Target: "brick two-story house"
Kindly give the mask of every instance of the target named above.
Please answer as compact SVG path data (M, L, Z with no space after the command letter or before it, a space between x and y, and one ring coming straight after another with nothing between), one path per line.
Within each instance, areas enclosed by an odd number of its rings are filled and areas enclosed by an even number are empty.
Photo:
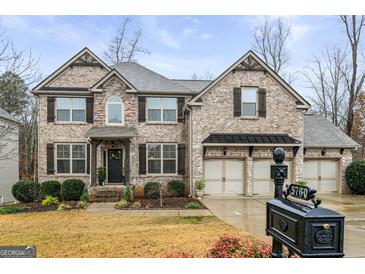
M272 162L272 149L279 146L285 149L290 181L304 180L321 192L346 192L343 176L344 169L352 160L351 150L358 145L340 130L320 116L305 114L311 105L251 51L247 53L213 81L169 79L136 63L125 63L109 66L86 48L78 53L33 89L39 100L39 180L81 178L92 187L97 186L96 170L100 165L107 168L107 185L131 183L138 186L150 181L165 183L173 179L182 179L186 184L187 193L193 194L195 180L204 178L206 182L205 194L270 194L273 190L268 168Z

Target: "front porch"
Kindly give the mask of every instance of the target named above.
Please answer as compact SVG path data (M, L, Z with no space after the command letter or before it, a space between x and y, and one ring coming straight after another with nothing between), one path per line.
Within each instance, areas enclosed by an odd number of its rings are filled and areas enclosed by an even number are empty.
M106 176L104 186L110 187L119 185L126 185L130 183L130 148L131 140L134 136L134 129L125 127L93 127L85 134L90 140L90 155L91 153L90 162L90 186L94 188L100 185L99 184L97 174L97 167L104 167L106 171Z

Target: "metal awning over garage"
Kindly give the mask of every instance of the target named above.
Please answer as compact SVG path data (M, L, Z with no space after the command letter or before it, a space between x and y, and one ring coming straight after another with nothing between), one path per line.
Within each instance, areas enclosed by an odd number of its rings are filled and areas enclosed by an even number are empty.
M266 145L271 146L275 145L292 146L298 146L301 142L291 137L287 134L269 134L237 133L211 133L207 138L202 141L202 144L207 146L220 145L233 145L262 146Z
M88 130L85 135L85 137L88 137L94 139L101 139L105 140L110 139L119 139L130 138L134 136L135 134L135 129L131 127L123 127L105 126L103 127L93 127Z

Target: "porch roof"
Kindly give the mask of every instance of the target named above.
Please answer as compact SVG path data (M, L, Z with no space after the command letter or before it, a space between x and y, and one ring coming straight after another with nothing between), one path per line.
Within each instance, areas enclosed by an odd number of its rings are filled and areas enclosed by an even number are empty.
M236 133L212 133L205 139L201 142L205 145L214 145L221 144L228 145L226 144L243 145L275 145L279 144L283 145L298 146L301 142L291 137L287 134L268 134Z
M111 139L126 138L130 138L134 136L135 134L135 130L133 127L129 127L117 126L119 127L113 126L105 126L101 127L93 127L88 130L85 135L85 137L87 137L95 139Z

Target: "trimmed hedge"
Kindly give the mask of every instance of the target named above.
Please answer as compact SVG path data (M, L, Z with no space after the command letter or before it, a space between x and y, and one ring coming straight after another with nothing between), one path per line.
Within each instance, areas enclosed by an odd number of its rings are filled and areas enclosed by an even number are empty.
M67 179L62 183L61 190L61 195L64 200L69 201L78 201L82 195L84 191L85 187L85 183L81 180L77 179Z
M51 181L46 181L40 184L40 192L41 198L45 198L47 196L51 196L55 197L60 198L61 192L61 185L60 183L61 182L49 180Z
M365 160L359 160L351 163L347 168L345 173L346 179L346 181L352 192L352 193L357 194L364 195L365 193Z
M156 182L147 182L144 187L144 197L148 199L158 199L160 196L160 183Z
M168 195L171 197L183 197L185 194L185 185L183 181L181 180L173 180L167 183L169 184L167 186L168 190Z
M33 202L36 201L39 195L39 191L40 187L39 183L34 181L19 181L12 186L12 194L16 200L17 200L23 203Z

